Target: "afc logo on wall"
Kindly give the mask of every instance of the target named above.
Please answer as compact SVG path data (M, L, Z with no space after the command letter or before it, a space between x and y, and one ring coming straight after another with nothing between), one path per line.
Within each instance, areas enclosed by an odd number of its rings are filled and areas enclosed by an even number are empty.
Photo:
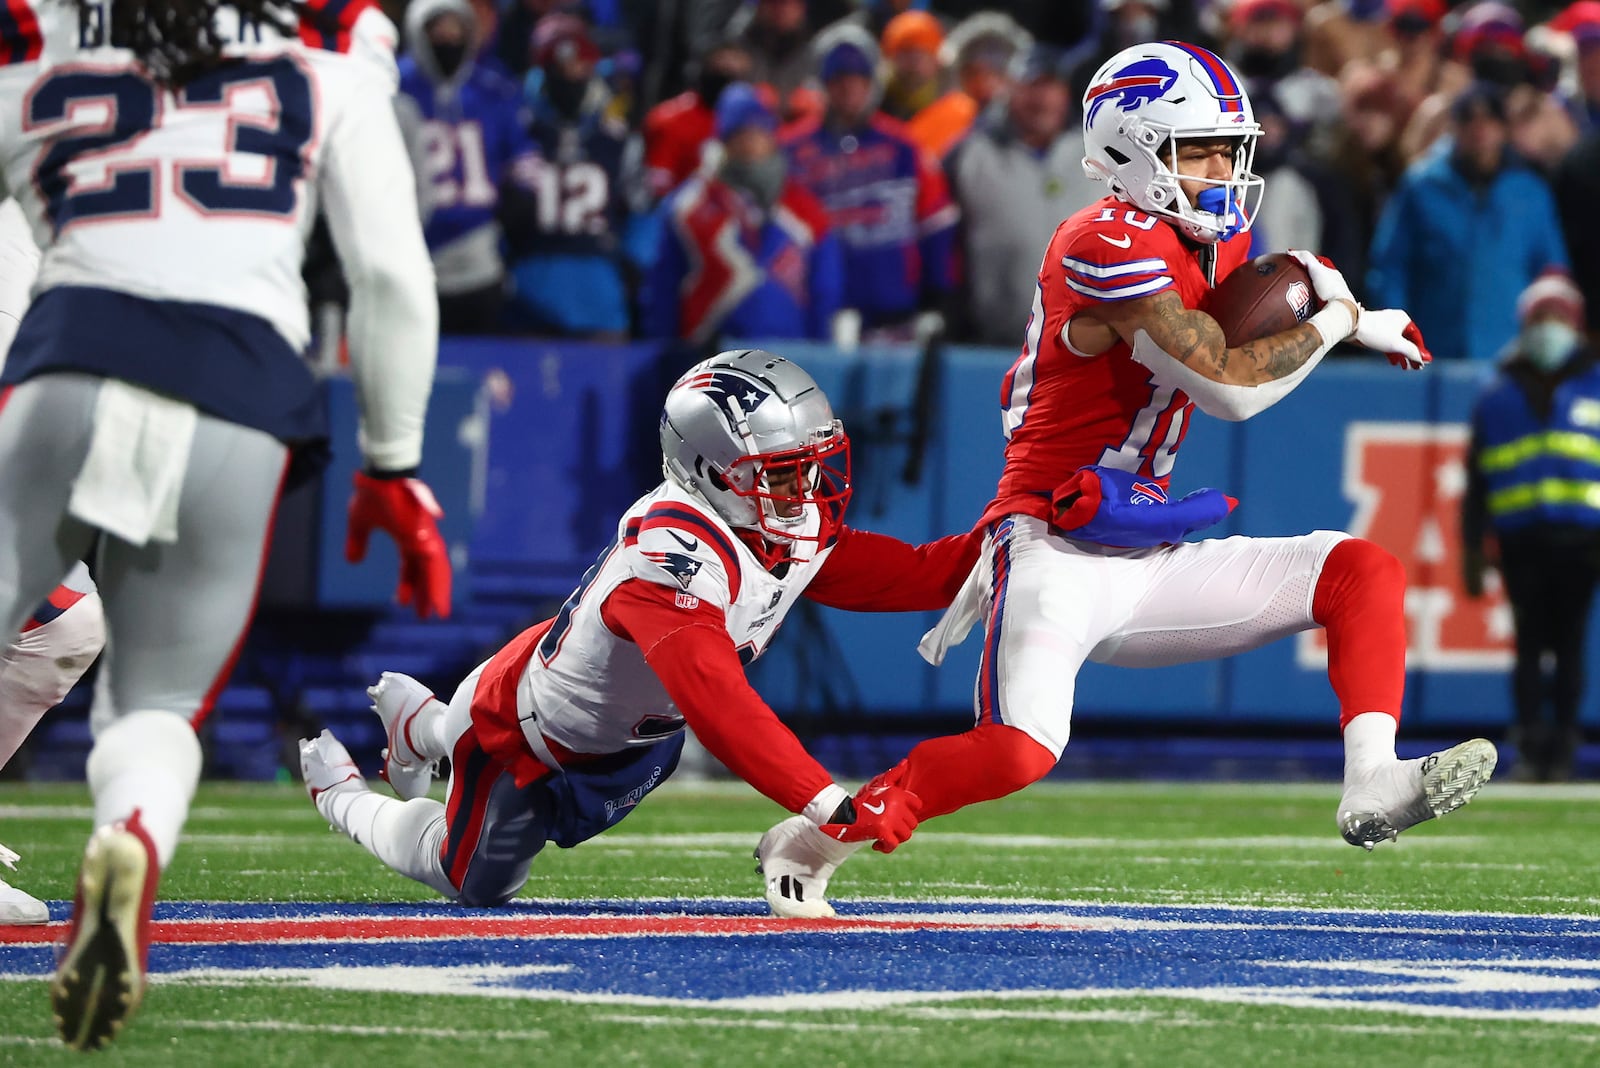
M1407 581L1408 667L1415 669L1469 671L1507 670L1512 663L1512 617L1497 571L1486 572L1484 597L1474 600L1465 595L1461 577L1460 503L1465 489L1469 428L1462 424L1352 422L1346 430L1341 492L1355 507L1346 529L1393 552L1405 564ZM1297 635L1296 664L1307 669L1327 665L1326 633L1319 628Z

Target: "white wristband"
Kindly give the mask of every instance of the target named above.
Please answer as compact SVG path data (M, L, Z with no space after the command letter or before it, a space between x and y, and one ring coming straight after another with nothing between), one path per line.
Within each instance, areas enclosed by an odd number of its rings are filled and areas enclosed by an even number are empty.
M1356 318L1343 300L1330 300L1317 312L1310 317L1307 321L1317 329L1323 340L1323 348L1328 349L1350 337L1356 330Z
M801 814L819 826L829 821L840 805L851 798L850 793L836 783L831 783L825 787L804 807Z

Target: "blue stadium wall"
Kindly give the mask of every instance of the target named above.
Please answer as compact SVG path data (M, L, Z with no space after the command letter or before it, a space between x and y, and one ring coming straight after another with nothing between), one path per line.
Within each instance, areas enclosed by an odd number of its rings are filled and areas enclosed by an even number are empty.
M1407 375L1378 360L1327 363L1285 403L1242 425L1198 417L1184 444L1173 479L1176 492L1213 484L1239 497L1242 504L1218 534L1288 535L1318 528L1346 529L1380 542L1408 565L1411 646L1406 715L1412 727L1502 726L1508 719L1509 611L1496 590L1484 601L1468 601L1459 586L1458 510L1468 414L1486 369L1450 364ZM645 345L607 346L452 340L442 348L441 363L480 382L480 409L471 495L477 510L469 550L476 581L519 584L559 599L610 540L619 511L659 476L654 421L664 389L687 363ZM954 347L941 353L921 424L916 403L923 358L914 347L878 347L844 355L827 346L775 341L764 346L799 360L828 391L852 435L857 488L850 521L916 542L969 527L991 495L1002 460L997 391L1012 352ZM781 711L845 717L862 728L892 731L909 717L938 716L956 724L968 715L979 642L971 637L937 670L919 660L914 646L935 615L865 616L809 607L791 616L773 650L751 669L757 688ZM1128 721L1201 721L1250 729L1333 723L1338 711L1326 681L1320 631L1229 660L1145 672L1086 665L1076 689L1079 714ZM1590 688L1584 721L1600 724L1600 690ZM909 462L925 429L919 464Z

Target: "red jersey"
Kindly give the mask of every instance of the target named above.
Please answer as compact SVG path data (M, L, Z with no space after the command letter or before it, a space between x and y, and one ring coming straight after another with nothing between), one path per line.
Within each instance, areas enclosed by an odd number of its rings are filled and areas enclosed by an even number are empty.
M1110 196L1071 215L1056 229L1044 256L1022 352L1002 382L1001 399L1006 446L1005 465L996 494L979 525L1015 512L1048 519L1051 492L1080 467L1097 464L1150 477L1165 487L1194 406L1182 389L1154 384L1150 370L1132 360L1129 344L1121 341L1096 356L1079 355L1066 341L1066 326L1075 315L1097 303L1134 299L1170 289L1179 294L1185 306L1195 308L1212 285L1202 257L1215 248L1217 282L1246 260L1250 240L1238 236L1210 247L1190 242L1171 224Z
M675 188L698 169L704 144L714 136L715 119L713 110L705 106L696 92L687 91L660 103L648 112L643 123L644 163L651 194L659 199Z

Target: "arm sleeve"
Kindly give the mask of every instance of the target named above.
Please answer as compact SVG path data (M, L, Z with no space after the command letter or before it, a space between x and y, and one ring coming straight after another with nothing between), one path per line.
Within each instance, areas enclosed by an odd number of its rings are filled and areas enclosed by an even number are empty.
M677 607L672 589L632 579L616 587L602 606L602 619L611 632L634 642L701 743L736 775L789 811L800 813L831 784L832 778L748 683L719 609L703 603L693 610Z
M398 125L389 87L375 74L355 77L329 130L321 180L324 211L352 293L347 332L353 373L361 409L360 445L369 465L384 471L416 468L421 458L424 419L437 356L437 307L433 270L421 230L414 175Z
M827 606L856 611L907 611L943 609L949 605L976 564L982 540L977 532L958 534L916 547L886 535L846 527L804 593L808 598Z

